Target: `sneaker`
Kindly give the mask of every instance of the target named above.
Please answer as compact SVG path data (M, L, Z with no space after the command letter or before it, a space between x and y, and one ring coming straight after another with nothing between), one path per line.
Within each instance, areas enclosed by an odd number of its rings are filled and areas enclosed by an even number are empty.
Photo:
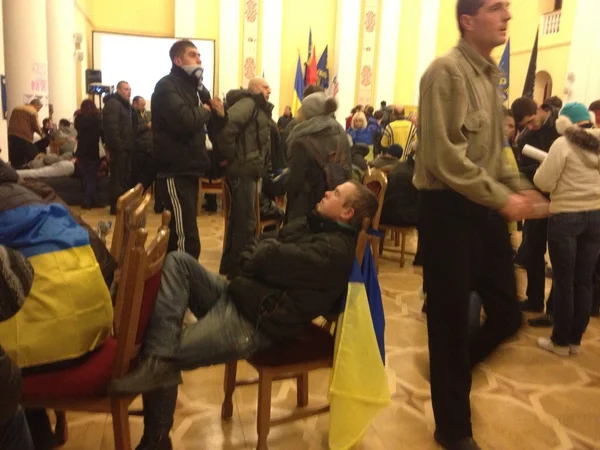
M120 379L112 380L108 387L108 393L112 395L118 395L139 394L154 390L163 387L175 386L182 383L182 378L180 372L173 363L161 358L153 356L149 356L141 361L137 367L131 372Z
M554 344L551 339L547 338L540 337L537 341L537 345L541 348L548 351L553 353L559 356L569 356L570 352L569 346L559 346Z
M544 307L543 302L541 306L533 305L530 301L529 299L524 299L526 300L520 302L520 307L521 311L528 312L535 312L540 313L544 312Z
M472 437L463 438L456 442L451 443L441 437L437 431L434 434L434 438L438 444L447 450L481 450L481 449L476 442Z
M533 327L552 327L554 323L553 319L550 315L546 314L545 314L538 317L530 319L528 319L528 324Z
M167 435L166 437L160 436L152 437L145 435L143 435L139 445L137 446L135 450L171 450L173 449L171 441Z
M569 353L572 355L579 355L581 351L581 345L577 345L571 344L569 346Z

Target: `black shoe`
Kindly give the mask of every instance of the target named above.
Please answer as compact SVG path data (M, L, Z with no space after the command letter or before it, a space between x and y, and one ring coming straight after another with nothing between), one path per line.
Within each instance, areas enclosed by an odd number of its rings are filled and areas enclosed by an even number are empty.
M544 307L542 303L542 306L532 305L532 303L527 299L525 300L520 302L520 307L521 311L528 312L535 312L540 313L544 312Z
M158 388L175 386L182 383L182 378L180 372L173 363L161 358L153 356L149 356L141 361L139 365L130 373L119 379L111 381L108 387L108 393L114 395L137 394L143 393L154 390Z
M472 437L466 437L459 440L453 443L451 443L441 437L437 431L434 434L434 438L438 444L442 446L445 450L481 450L481 449Z
M162 436L152 437L143 435L139 445L137 446L135 450L171 450L173 449L171 441L168 436L164 437Z
M546 314L543 315L535 318L529 319L528 320L528 324L533 327L552 327L554 323L553 319L550 315Z

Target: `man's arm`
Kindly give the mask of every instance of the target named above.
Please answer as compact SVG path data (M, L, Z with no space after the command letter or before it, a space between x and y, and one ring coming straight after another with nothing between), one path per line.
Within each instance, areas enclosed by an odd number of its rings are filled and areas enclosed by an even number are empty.
M534 184L543 192L551 192L555 189L559 179L565 166L566 156L562 150L563 147L557 146L555 142L550 149L548 155L542 163L535 174L534 179Z
M44 136L42 131L39 125L38 119L38 115L36 114L32 114L31 117L31 127L33 131L42 137Z
M449 187L474 202L497 210L502 208L508 200L511 190L490 176L486 170L473 163L467 156L468 139L462 131L467 117L467 95L464 79L447 71L440 74L432 74L436 78L427 86L421 86L421 101L419 107L421 118L421 141L420 145L421 159L428 171Z
M120 137L119 128L119 105L117 100L111 99L106 103L102 112L103 116L103 125L105 141L107 147L110 152L119 153L125 151L124 146Z
M251 119L255 106L255 101L250 98L242 98L227 110L227 122L219 134L218 139L219 149L230 163L235 157L236 149L236 140L240 132L248 121Z
M181 95L165 83L159 83L152 97L153 108L155 112L159 110L165 119L169 128L173 133L187 135L203 128L209 121L211 117L210 110L202 106L193 106L185 102Z

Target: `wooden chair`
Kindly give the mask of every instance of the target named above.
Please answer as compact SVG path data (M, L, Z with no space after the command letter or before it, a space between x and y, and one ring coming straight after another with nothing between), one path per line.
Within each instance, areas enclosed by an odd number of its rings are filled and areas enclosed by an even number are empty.
M23 404L28 407L39 407L55 409L62 411L78 411L108 413L112 414L115 446L115 450L132 450L127 408L136 396L117 397L107 395L106 390L111 379L117 379L127 374L144 338L159 287L163 264L167 249L169 234L169 228L162 225L157 235L146 249L147 231L137 229L133 247L127 252L123 269L123 279L119 286L124 305L121 314L121 321L117 335L108 339L102 346L82 359L77 365L55 371L25 376L23 386ZM170 214L167 210L163 215L163 224L169 222Z
M258 384L257 426L258 440L256 450L267 450L267 438L271 427L330 411L328 404L312 408L305 408L308 404L309 384L309 371L333 367L334 338L328 330L313 324L301 335L297 338L253 355L246 360L258 373L258 377L246 380L236 380L237 370L237 360L226 364L225 368L224 387L225 398L222 405L221 416L223 420L231 420L233 413L233 405L232 400L234 391L237 386L242 386ZM272 385L273 381L296 378L297 388L297 410L283 417L271 419L271 403ZM368 239L367 231L370 222L367 218L363 223L358 239L356 250L357 257L360 263L364 254Z
M380 224L379 228L383 235L381 239L380 238L378 253L380 257L383 253L384 247L384 242L386 235L387 231L390 231L391 236L394 240L395 247L400 246L400 260L399 264L402 269L405 265L406 241L407 235L412 233L416 231L416 227L403 227L392 225Z
M220 195L222 199L224 194L225 186L225 178L221 177L216 179L200 178L199 189L198 201L197 206L197 216L201 216L203 197L204 194L213 194Z
M385 194L387 187L387 178L384 172L374 168L372 168L365 176L362 183L373 192L377 196L378 204L378 208L371 225L374 230L380 231L380 220ZM377 273L379 272L379 251L381 239L377 236L369 236L369 241L372 247Z
M136 208L141 200L143 190L143 186L141 184L137 184L136 186L120 196L117 201L115 223L113 229L113 233L110 252L119 265L122 263L122 249L126 241L125 237L125 227L128 222L127 218L129 213Z

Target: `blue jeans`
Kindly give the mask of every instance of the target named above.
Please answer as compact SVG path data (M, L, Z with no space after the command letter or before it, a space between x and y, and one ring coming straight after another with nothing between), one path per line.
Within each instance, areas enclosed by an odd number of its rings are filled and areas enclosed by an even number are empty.
M594 270L600 251L600 210L556 214L549 219L548 234L549 251L553 269L554 291L554 326L551 339L558 346L579 345L588 324L592 305L592 279Z
M252 324L241 315L227 294L228 281L208 271L186 252L171 252L166 256L159 291L145 338L144 353L171 359L183 370L191 370L198 367L218 364L249 357L254 353L271 345L271 341ZM144 407L144 434L154 436L167 434L173 424L173 416L176 404L177 386L154 390L143 395ZM181 327L185 312L188 307L198 319L197 323Z
M255 236L256 226L256 211L255 207L256 197L256 187L257 179L249 177L227 177L226 183L230 191L231 197L230 213L228 218L229 222L225 238L225 243L219 271L220 274L228 274L235 275L239 268L238 258L249 240Z
M0 426L0 449L5 450L34 450L33 442L30 433L23 409L19 406L11 418L5 423Z

